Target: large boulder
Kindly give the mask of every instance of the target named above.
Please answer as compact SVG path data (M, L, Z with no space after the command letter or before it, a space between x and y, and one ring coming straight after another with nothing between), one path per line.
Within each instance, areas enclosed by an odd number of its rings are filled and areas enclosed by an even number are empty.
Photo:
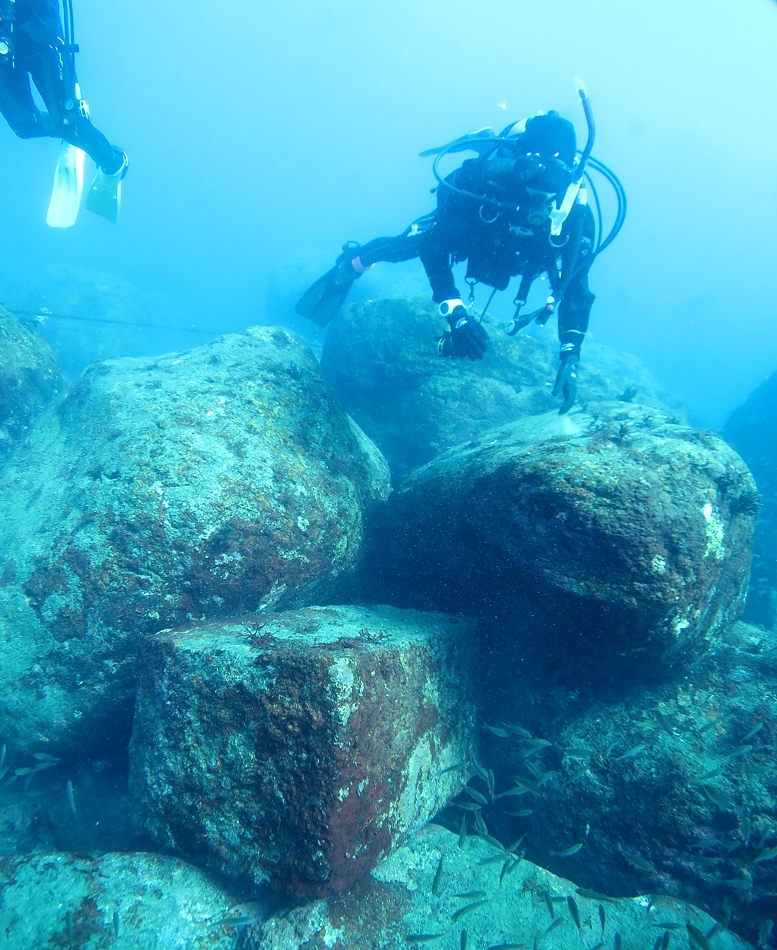
M456 948L476 947L506 950L543 945L565 950L576 950L601 944L649 949L668 932L674 945L698 945L690 935L694 932L702 942L716 924L709 915L687 903L663 896L613 899L576 888L575 884L505 851L500 852L480 838L468 838L460 849L456 835L430 824L347 894L295 908L246 930L244 950L404 950L409 946ZM718 950L746 950L748 945L735 934L718 928L713 945Z
M763 499L763 506L756 526L755 551L751 588L748 594L746 617L773 630L777 629L777 439L775 435L775 420L777 416L777 371L750 394L743 405L732 413L723 429L723 436L733 444L751 469Z
M218 339L205 346L153 359L125 359L93 365L79 378L62 402L46 415L3 472L0 496L0 732L9 747L77 746L87 738L94 748L109 739L113 748L129 739L136 661L142 636L190 621L330 600L359 557L365 511L388 492L388 472L378 452L344 413L321 376L313 355L285 330L256 328Z
M85 948L132 947L138 950L166 950L183 946L192 950L233 950L237 933L250 921L261 922L267 915L262 905L237 903L237 898L200 871L176 859L146 853L130 854L105 854L97 858L77 853L42 853L24 856L8 856L0 860L0 944L6 948Z
M397 482L444 450L480 436L484 430L557 409L560 402L550 394L558 363L558 344L552 340L550 327L539 337L523 332L514 337L507 336L499 322L487 317L484 322L490 334L490 349L482 361L440 359L436 352L435 339L447 325L427 297L398 297L357 301L346 306L329 326L322 357L322 368L347 409L385 454ZM680 411L679 401L661 388L637 358L588 342L579 371L579 400L620 400Z
M682 679L634 692L620 702L583 707L576 696L532 697L530 677L520 674L513 679L511 700L490 709L482 750L484 764L494 769L497 796L481 813L492 833L510 841L523 835L528 857L553 871L573 875L578 884L610 894L664 893L692 901L720 920L730 917L732 927L755 942L764 919L776 919L777 865L777 785L774 744L777 737L777 643L763 630L738 622ZM565 849L574 842L584 842L580 852L565 856ZM447 817L455 825L460 813L453 809Z
M621 403L600 403L562 417L550 413L486 432L481 440L452 449L413 474L393 496L374 529L364 597L426 609L479 614L488 630L501 629L513 653L504 663L529 663L546 685L554 677L577 688L638 681L696 659L739 612L747 585L758 496L750 473L735 452L721 440L654 409Z
M37 416L64 388L64 379L58 360L44 339L30 326L21 322L0 305L0 462L4 461L27 433Z
M459 788L464 769L473 756L474 708L469 695L469 624L455 619L388 608L329 607L266 615L257 620L221 621L157 636L147 649L130 751L132 784L137 822L160 846L235 879L256 883L270 881L274 887L294 896L318 896L346 889L400 844L408 833L432 817Z

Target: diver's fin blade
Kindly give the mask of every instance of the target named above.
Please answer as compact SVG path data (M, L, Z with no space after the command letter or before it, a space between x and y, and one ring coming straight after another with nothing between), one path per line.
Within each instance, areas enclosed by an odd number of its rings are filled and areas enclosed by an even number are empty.
M307 318L320 327L325 327L332 319L345 301L352 285L353 281L344 284L336 282L335 275L337 268L333 268L313 284L303 295L295 306L295 312L299 315Z
M123 164L118 171L112 174L107 174L99 167L87 193L85 204L86 210L101 216L113 224L117 224L121 205L121 185L128 164L125 156Z
M83 188L84 151L62 140L54 177L54 183L45 222L52 228L68 228L74 225L77 219Z

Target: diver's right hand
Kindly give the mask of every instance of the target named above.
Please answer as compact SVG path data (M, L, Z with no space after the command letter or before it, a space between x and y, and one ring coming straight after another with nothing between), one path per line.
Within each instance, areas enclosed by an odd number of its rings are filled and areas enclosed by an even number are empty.
M474 362L483 358L488 348L488 334L481 324L472 318L463 305L459 303L446 318L451 328L449 332L444 333L438 342L438 352L443 356L449 356L453 358L467 358Z

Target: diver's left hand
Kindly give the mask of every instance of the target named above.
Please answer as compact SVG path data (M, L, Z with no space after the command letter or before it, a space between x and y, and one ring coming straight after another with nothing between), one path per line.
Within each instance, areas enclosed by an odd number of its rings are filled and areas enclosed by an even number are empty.
M562 352L560 357L561 363L557 375L552 393L553 397L564 396L559 412L560 415L568 412L575 402L577 391L577 381L576 374L580 356L573 352Z

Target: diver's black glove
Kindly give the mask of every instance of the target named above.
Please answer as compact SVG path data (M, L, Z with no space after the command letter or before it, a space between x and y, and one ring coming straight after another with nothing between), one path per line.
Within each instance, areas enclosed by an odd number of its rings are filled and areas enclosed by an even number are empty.
M553 397L563 395L563 400L558 414L564 414L570 410L576 399L577 389L576 373L579 360L573 353L561 353L561 364L559 368L553 390Z
M446 332L438 339L438 351L440 355L456 358L467 358L473 362L483 358L488 348L488 335L486 331L467 311L463 304L459 303L445 316L451 328L450 332ZM448 302L444 302L441 306L441 313Z
M552 394L563 398L559 414L564 414L570 410L575 401L577 392L577 368L579 363L582 343L585 337L585 332L577 330L568 330L561 334L560 364Z

